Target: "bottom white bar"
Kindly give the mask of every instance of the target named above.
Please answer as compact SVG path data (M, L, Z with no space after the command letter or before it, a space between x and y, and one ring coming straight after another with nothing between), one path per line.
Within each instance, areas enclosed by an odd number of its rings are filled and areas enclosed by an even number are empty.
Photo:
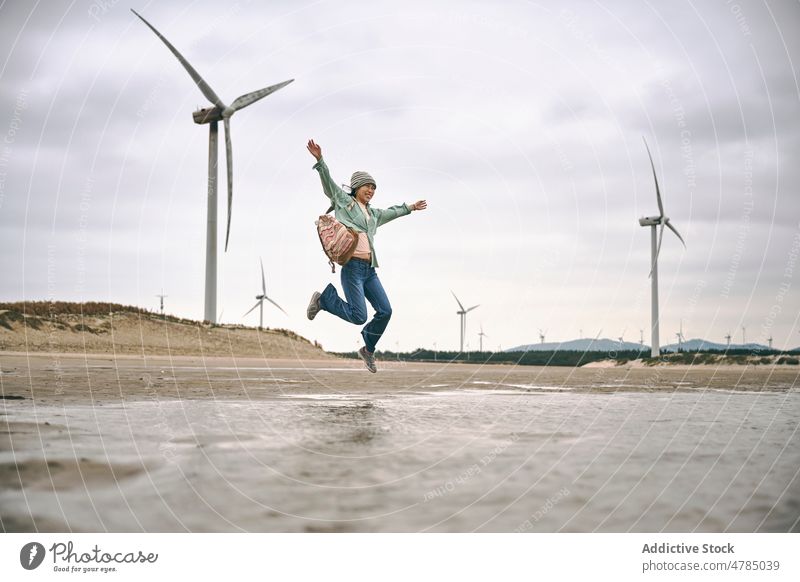
M669 580L682 578L694 580L800 580L800 537L791 534L374 534L7 534L0 536L0 580L98 579L122 581L170 577L195 580L306 580L316 577L332 580L480 580L539 579L546 577L628 580Z

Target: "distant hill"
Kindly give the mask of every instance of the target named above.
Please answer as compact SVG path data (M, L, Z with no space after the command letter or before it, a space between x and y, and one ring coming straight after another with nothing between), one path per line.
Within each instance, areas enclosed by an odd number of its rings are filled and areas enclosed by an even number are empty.
M729 346L725 344L711 342L706 340L698 339L693 339L682 342L681 347L682 351L706 351L710 350L723 351L737 351L741 350L754 351L768 351L770 348L764 345L755 343L739 344L732 344ZM662 351L678 352L678 343L662 346Z
M605 352L614 351L638 351L641 347L639 343L628 342L603 338L586 338L559 342L553 342L537 343L517 346L506 350L508 352L533 351L577 351L581 352L592 351L601 351ZM650 350L647 345L643 349Z
M637 342L628 342L604 338L586 338L557 342L537 343L517 346L504 351L509 352L540 351L575 351L584 352L601 351L605 352L620 351L650 351L650 346L646 344L642 346ZM682 351L707 351L711 350L722 351L737 351L741 350L752 351L768 351L769 347L758 343L736 344L727 345L700 339L691 339L682 342L681 347ZM661 350L667 352L678 352L678 343L661 346Z
M281 329L263 329L234 325L214 325L167 315L162 316L136 307L109 303L41 302L0 303L0 351L33 352L61 352L168 355L239 356L274 358L306 358L310 359L333 358L319 346L289 330Z

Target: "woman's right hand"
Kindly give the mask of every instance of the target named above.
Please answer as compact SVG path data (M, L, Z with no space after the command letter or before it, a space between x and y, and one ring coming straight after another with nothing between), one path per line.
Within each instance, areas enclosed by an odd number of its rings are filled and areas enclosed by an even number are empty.
M308 150L315 158L318 162L322 157L322 150L320 146L315 143L313 139L308 141L307 148Z

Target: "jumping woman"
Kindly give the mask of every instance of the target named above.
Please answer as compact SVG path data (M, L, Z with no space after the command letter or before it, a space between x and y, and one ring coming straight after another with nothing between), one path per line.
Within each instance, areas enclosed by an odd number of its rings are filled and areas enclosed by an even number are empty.
M350 323L361 325L367 322L366 299L376 311L373 318L361 331L365 345L357 352L371 373L377 372L374 356L376 345L386 328L392 313L389 301L376 272L378 265L374 248L374 236L377 228L398 217L408 215L413 211L426 209L427 204L424 199L411 204L404 203L385 209L374 208L369 204L376 191L376 182L367 172L357 171L352 174L349 195L331 179L328 167L322 157L322 148L310 139L307 148L317 161L313 168L319 172L324 192L331 202L337 220L358 233L357 247L352 257L341 269L341 282L346 300L342 300L331 283L321 292L314 292L307 308L307 317L312 321L320 310L326 311Z

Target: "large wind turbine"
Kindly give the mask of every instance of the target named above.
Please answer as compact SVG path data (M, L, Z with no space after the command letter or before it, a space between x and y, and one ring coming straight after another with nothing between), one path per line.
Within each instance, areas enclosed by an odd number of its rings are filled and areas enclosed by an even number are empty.
M465 309L459 300L452 291L451 291L460 308L457 314L460 315L460 352L463 353L464 349L464 341L466 326L466 314L471 311L480 306L476 305L467 309Z
M286 315L289 315L278 304L266 295L266 289L263 262L260 258L262 285L262 293L256 296L257 302L249 311L245 313L243 317L247 316L251 312L258 306L260 310L259 329L263 329L263 302L265 299L274 305Z
M225 246L227 252L230 231L233 181L232 172L232 153L230 119L234 113L291 83L293 79L237 97L230 106L226 105L199 74L168 40L155 29L151 24L135 11L131 9L163 42L179 61L191 77L206 98L213 103L213 107L199 109L193 113L194 122L198 124L210 124L207 215L206 259L204 320L216 323L217 267L217 169L218 147L218 121L223 120L225 133L227 172L227 199L228 205Z
M664 227L668 227L678 238L686 246L681 236L665 215L654 164L646 141L643 137L653 173L659 211L659 216L651 217L644 217L639 219L639 225L651 227L651 291L652 295L651 302L652 335L651 344L651 358L660 356L659 331L658 279L658 258L662 242ZM660 225L659 232L655 232Z

